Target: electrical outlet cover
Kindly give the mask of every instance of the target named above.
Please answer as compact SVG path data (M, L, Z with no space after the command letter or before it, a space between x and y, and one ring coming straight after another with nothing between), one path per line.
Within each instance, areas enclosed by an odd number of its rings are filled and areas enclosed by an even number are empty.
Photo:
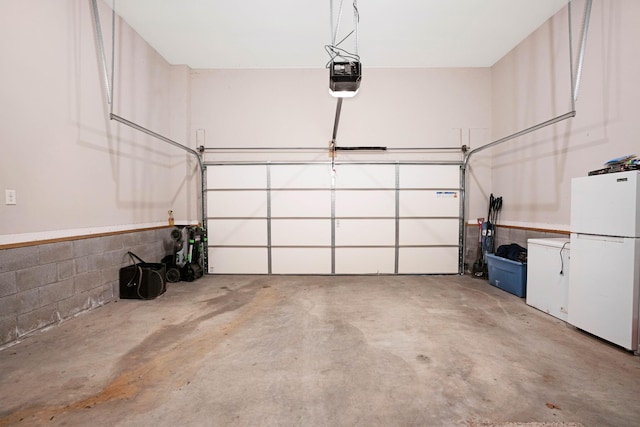
M7 189L6 191L5 189L5 204L8 205L16 205L16 191Z

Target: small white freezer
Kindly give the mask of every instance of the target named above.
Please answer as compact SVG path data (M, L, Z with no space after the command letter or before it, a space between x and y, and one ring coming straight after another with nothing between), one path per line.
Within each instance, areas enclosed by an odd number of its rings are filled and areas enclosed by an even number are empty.
M528 239L528 246L527 290L526 299L527 304L566 322L568 318L569 275L570 269L570 238Z

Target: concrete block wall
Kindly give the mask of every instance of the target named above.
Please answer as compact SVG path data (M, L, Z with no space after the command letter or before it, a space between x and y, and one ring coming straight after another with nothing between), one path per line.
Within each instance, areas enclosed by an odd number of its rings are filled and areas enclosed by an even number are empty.
M501 245L515 243L527 249L528 239L537 238L569 238L569 234L546 231L532 230L500 227L498 224L495 239L495 249ZM464 256L465 269L465 273L470 273L474 262L477 258L478 250L479 227L476 225L468 225L466 228L466 244Z
M81 312L99 307L119 297L119 269L131 263L127 251L132 252L149 262L158 262L171 250L173 243L170 237L171 227L150 230L134 231L126 233L8 249L0 249L0 346L16 340L32 332L54 324Z

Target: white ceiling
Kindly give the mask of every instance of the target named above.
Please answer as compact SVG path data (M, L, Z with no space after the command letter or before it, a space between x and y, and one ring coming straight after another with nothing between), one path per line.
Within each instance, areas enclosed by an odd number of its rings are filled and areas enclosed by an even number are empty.
M329 0L121 0L116 2L116 12L122 17L171 64L186 64L193 68L322 68L329 59L323 47L331 40ZM364 67L490 67L566 4L568 0L360 0L359 52ZM352 0L346 0L339 39L353 27ZM353 49L354 42L350 38L342 46ZM338 8L339 0L334 0L334 8Z

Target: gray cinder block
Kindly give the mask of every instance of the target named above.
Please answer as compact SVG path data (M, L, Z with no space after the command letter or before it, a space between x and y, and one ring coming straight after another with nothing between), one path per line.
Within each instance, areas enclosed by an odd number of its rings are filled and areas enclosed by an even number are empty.
M12 316L17 316L19 311L19 302L16 294L13 294L0 298L0 313L3 317Z
M123 239L122 235L115 235L111 236L107 236L84 239L77 240L73 242L74 250L74 257L79 257L103 253L123 248Z
M33 331L55 323L59 320L58 310L56 303L18 316L17 321L18 336L21 336Z
M78 258L75 260L76 272L81 273L105 269L114 265L116 260L119 256L121 251L111 251Z
M8 295L15 294L17 291L16 272L8 272L6 273L0 273L0 298Z
M0 345L8 343L16 340L18 336L17 331L17 317L13 316L8 316L6 317L0 317Z
M18 291L22 291L35 288L41 286L55 282L57 279L57 265L54 263L51 264L43 265L32 267L17 271L17 285Z
M73 242L60 242L56 243L41 245L38 246L39 256L39 264L47 264L60 261L72 259L73 257Z
M39 292L38 288L25 291L16 294L17 303L18 305L17 310L17 314L21 315L35 310L41 306L39 302Z
M88 272L77 275L73 278L75 291L75 294L79 294L101 286L105 283L103 277L102 271L91 271L93 272Z
M38 288L39 296L39 305L44 306L55 303L68 298L72 296L74 291L74 283L73 279L69 279L58 282Z
M24 269L38 264L38 246L31 246L22 248L4 249L0 250L0 273Z
M73 277L75 273L75 260L68 260L62 261L57 263L58 276L58 280L65 280Z
M78 313L86 310L90 308L90 299L88 293L79 293L81 294L76 294L69 298L64 300L59 301L57 304L59 314L61 318L66 318L71 317Z

